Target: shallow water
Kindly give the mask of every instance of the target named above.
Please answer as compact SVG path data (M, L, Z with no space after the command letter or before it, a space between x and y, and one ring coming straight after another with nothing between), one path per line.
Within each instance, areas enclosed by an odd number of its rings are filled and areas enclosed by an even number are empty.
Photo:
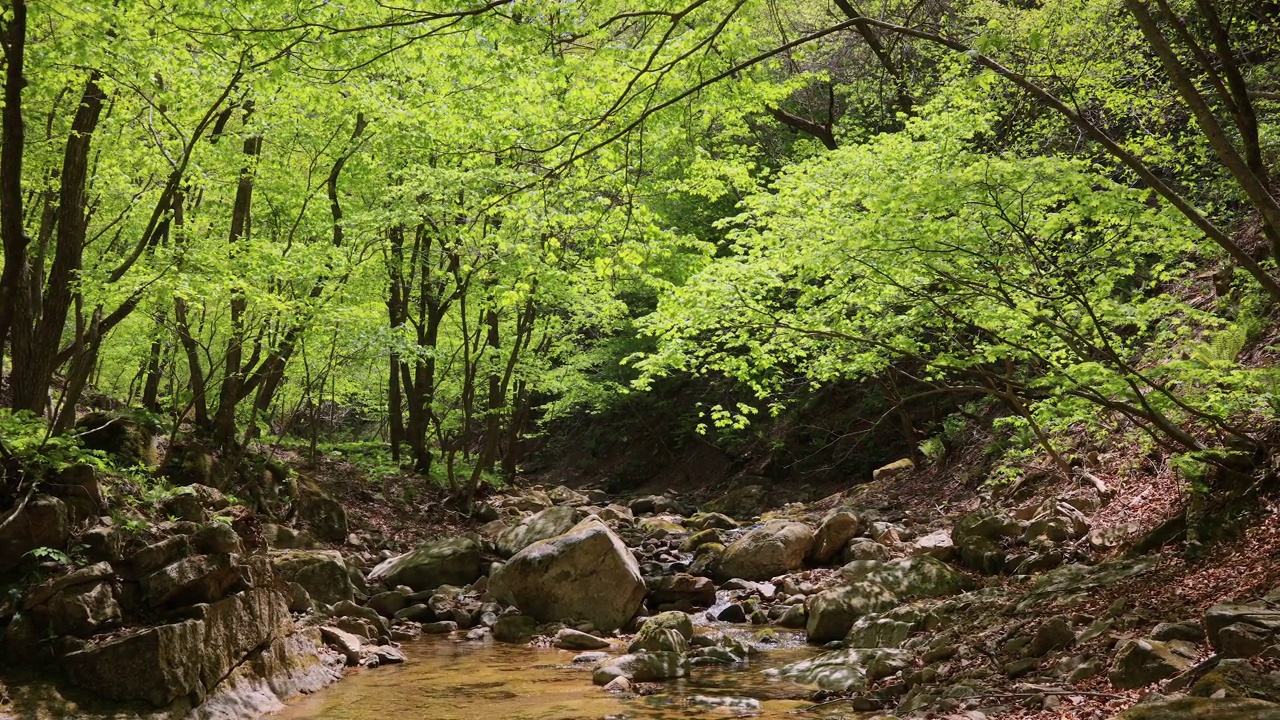
M610 695L591 683L592 663L571 664L576 652L504 644L468 642L460 638L433 636L403 644L407 663L353 673L339 683L286 708L274 717L286 720L597 720L753 717L768 720L797 717L790 713L812 704L807 698L812 689L765 677L763 670L812 656L816 651L797 641L798 636L780 633L783 642L772 650L762 645L762 651L743 666L694 667L689 678L653 684L659 692L642 698ZM700 701L704 698L751 698L761 701L755 709L712 706Z

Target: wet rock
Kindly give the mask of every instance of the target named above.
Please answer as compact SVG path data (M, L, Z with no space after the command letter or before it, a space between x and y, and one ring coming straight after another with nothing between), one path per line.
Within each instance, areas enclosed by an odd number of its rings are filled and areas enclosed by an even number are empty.
M554 645L559 648L571 650L595 650L609 647L609 642L593 635L565 627L557 632Z
M817 593L806 600L807 619L806 632L809 642L818 643L843 639L848 633L856 620L865 615L885 610L897 603L898 599L884 587L874 583L861 582Z
M573 508L559 506L547 508L533 515L498 535L495 541L497 552L504 557L510 557L534 543L566 533L578 523L582 513Z
M0 572L7 572L28 559L27 553L37 548L46 547L57 549L65 549L69 536L69 517L67 507L64 502L50 495L36 494L25 504L0 514Z
M528 642L538 630L538 621L528 615L502 615L493 626L493 636L498 642L511 643L523 643Z
M643 652L623 655L605 661L593 671L593 683L597 685L607 685L617 678L622 677L634 682L654 681L686 677L689 673L690 666L688 658L673 652Z
M598 630L609 632L624 626L639 609L646 593L646 588L634 557L618 537L600 520L589 517L564 534L532 544L515 555L490 578L489 591L497 598L544 622L556 621L572 618L591 622Z
M789 681L814 686L833 692L845 694L864 692L871 682L888 677L911 666L912 654L902 650L878 648L872 649L844 649L826 653L811 659L790 664L773 671L767 671L766 675L775 675Z
M738 603L730 603L716 614L714 619L723 622L740 624L748 622L748 614L742 605Z
M464 586L482 576L482 549L478 543L467 537L455 537L425 543L410 552L385 560L374 568L368 576L370 582L393 586L406 586L416 591L432 590L446 584Z
M813 544L808 557L810 563L816 565L824 565L836 558L843 552L850 540L862 531L862 523L858 516L850 512L832 509L823 517L816 532Z
M422 623L421 630L423 634L448 634L458 630L458 624L453 621L437 621Z
M939 597L957 594L966 589L967 581L949 566L933 557L925 555L889 561L855 561L842 566L841 575L850 583L867 582L879 585L900 598L919 597Z
M692 633L692 622L687 614L680 612L664 612L647 619L628 647L628 653L651 652L671 652L682 653L688 651Z
M684 573L659 577L649 584L649 600L652 606L659 606L664 604L686 602L692 607L709 607L716 603L715 584L710 579Z
M764 580L803 568L804 559L814 542L814 531L803 523L775 519L747 532L727 547L716 569L717 579L744 578L750 580Z
M605 692L618 694L631 693L633 689L632 683L626 676L620 676L615 677L604 685L603 689Z
M306 550L272 551L269 557L275 574L287 582L295 582L305 589L313 600L329 605L353 599L355 590L342 555L336 551Z
M1139 688L1172 676L1188 668L1196 653L1194 646L1180 641L1165 642L1146 639L1132 639L1121 643L1116 651L1109 677L1113 686L1120 689Z

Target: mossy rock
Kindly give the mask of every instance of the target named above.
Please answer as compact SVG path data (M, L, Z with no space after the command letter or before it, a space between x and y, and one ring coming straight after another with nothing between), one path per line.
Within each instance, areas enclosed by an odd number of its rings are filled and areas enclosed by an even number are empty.
M108 455L121 467L154 467L157 463L154 441L158 428L152 421L129 414L94 412L86 415L77 422L75 428L83 446L89 449L102 451Z

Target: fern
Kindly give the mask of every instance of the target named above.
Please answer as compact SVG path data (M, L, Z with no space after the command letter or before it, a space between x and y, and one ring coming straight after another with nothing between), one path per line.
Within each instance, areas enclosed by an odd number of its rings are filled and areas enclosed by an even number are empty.
M1247 344L1250 333L1249 322L1232 323L1219 331L1212 334L1207 341L1199 344L1191 353L1193 359L1210 366L1226 364L1234 364Z

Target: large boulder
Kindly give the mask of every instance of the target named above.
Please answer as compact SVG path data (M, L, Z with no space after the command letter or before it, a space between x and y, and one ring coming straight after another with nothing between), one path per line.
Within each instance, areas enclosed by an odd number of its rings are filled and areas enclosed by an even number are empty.
M1280 643L1280 610L1262 603L1252 604L1222 604L1213 606L1206 611L1204 621L1207 636L1215 650L1227 657L1246 657L1258 654L1267 646Z
M862 581L878 584L900 598L919 597L941 597L962 593L968 584L965 578L946 564L930 556L923 555L889 561L877 561L871 560L850 562L841 569L841 573L850 584Z
M1178 640L1165 642L1147 639L1131 639L1122 643L1116 652L1109 678L1113 686L1119 689L1130 689L1139 688L1172 676L1190 667L1197 653L1195 646Z
M525 548L539 541L566 533L577 524L581 516L581 512L571 507L555 506L541 511L525 519L519 524L500 533L494 542L498 553L504 557L510 557Z
M200 606L197 618L159 626L107 641L67 655L63 664L72 683L106 699L121 701L145 701L162 708L182 697L197 702L254 652L289 634L293 623L280 593L263 588L243 592L210 605Z
M861 531L862 522L858 516L848 511L832 510L824 516L815 534L815 539L808 558L813 565L823 565L831 561L841 554L851 539Z
M287 582L296 583L302 587L310 598L328 605L353 599L355 590L346 565L340 553L336 551L306 550L273 551L270 555L271 563L276 575Z
M635 558L619 538L600 519L588 518L561 535L534 543L517 553L490 578L489 591L497 598L544 622L572 619L589 621L598 630L608 632L622 627L633 617L643 601L646 589Z
M1211 718L1215 720L1277 720L1280 716L1280 704L1251 699L1186 697L1176 699L1141 703L1116 716L1114 720L1199 720Z
M233 589L240 585L242 573L238 557L229 554L192 555L173 563L142 578L140 585L144 597L150 606L156 608L172 608L198 603L209 603L223 598Z
M754 528L740 537L727 547L716 569L716 578L721 581L736 578L755 580L767 580L776 576L803 569L804 560L814 543L814 532L807 524L784 520L773 520Z
M849 648L823 654L810 659L790 664L768 673L799 684L813 685L825 690L842 694L858 693L866 690L871 682L888 677L909 667L913 658L912 653L902 650L883 648Z
M299 521L310 530L313 536L321 540L333 542L343 542L347 536L348 528L347 516L343 506L314 482L308 481L299 484L296 514Z
M10 570L27 560L27 553L38 548L64 549L69 538L68 511L64 502L50 495L36 494L27 503L0 515L0 573Z
M628 648L628 653L649 652L687 652L693 633L692 622L688 615L682 612L672 611L661 613L646 620Z
M421 545L414 550L382 562L371 571L368 577L369 582L382 583L390 587L405 585L417 591L433 590L442 585L464 586L477 580L482 574L482 547L471 538L457 537L438 540Z
M860 582L822 592L807 598L805 608L807 613L806 634L810 642L818 643L842 639L847 635L856 620L865 615L883 611L898 603L898 598L881 585L867 582Z

